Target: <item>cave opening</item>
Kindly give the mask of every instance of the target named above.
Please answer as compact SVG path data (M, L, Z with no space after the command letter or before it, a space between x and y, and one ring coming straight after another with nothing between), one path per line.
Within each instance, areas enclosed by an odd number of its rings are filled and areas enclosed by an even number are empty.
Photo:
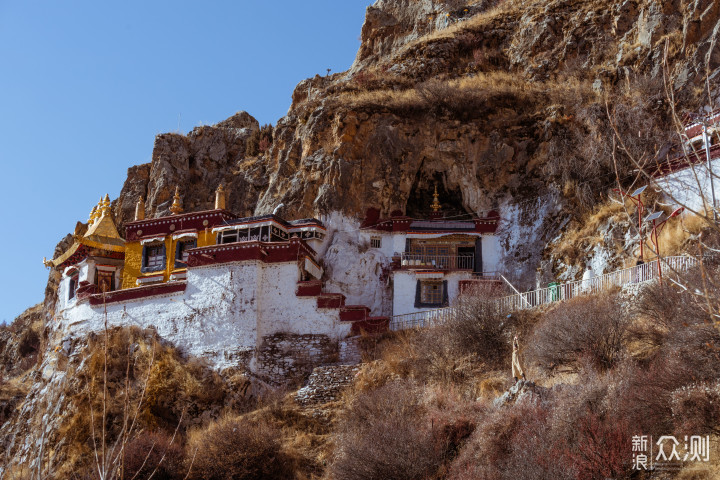
M441 212L443 217L456 217L467 218L473 213L463 206L462 194L459 188L448 188L443 172L424 172L421 168L418 172L407 200L406 209L406 215L415 218L429 218L432 211L433 196L436 186L439 197L439 202L441 205Z

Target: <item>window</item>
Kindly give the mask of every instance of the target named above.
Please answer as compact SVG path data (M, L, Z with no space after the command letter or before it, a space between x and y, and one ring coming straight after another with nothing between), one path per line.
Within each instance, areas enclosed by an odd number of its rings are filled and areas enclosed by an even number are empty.
M373 248L381 248L381 237L371 237L370 244L372 249Z
M411 246L410 255L411 259L417 261L420 265L431 266L437 268L448 268L451 266L453 247L448 244L412 244Z
M96 269L95 280L95 285L97 285L100 292L109 292L115 290L115 272L111 271Z
M446 306L448 302L447 281L433 280L418 280L416 288L415 308L432 308Z
M421 282L421 302L427 304L442 304L442 282Z
M141 271L144 272L162 271L165 267L165 244L156 244L154 245L146 245L143 249L143 259Z
M220 232L218 242L220 244L233 243L238 241L238 230L229 230L227 231Z
M192 240L178 241L176 247L175 264L175 268L183 268L187 267L187 263L190 249L196 248L198 242L194 239Z
M76 273L72 275L71 276L68 283L68 300L72 300L75 297L78 283L78 274Z

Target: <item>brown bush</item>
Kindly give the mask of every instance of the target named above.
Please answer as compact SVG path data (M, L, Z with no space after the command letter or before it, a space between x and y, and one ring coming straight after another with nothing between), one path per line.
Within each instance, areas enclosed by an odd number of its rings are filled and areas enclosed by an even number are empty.
M242 418L224 418L210 425L205 429L190 434L187 449L187 464L192 466L188 478L202 480L282 479L292 478L293 474L293 463L283 452L280 442L281 431L267 422L253 421Z
M26 356L35 353L39 350L40 346L40 336L37 331L36 331L31 328L26 328L22 333L19 340L18 351L21 356Z
M546 314L544 319L534 332L530 354L537 364L548 371L559 369L575 372L579 371L583 363L587 361L597 370L606 370L615 366L625 353L624 345L629 325L629 319L616 296L608 294L578 297L558 305L551 311Z
M685 386L672 393L671 400L672 413L675 423L675 432L680 435L692 435L715 434L720 433L720 390L719 385L695 384L693 385Z
M425 410L419 399L418 388L408 381L396 381L356 397L339 423L335 437L336 448L335 457L328 469L329 477L337 480L370 479L407 479L430 478L438 469L444 459L444 452L436 446L436 439L433 434L432 426L425 417Z
M160 431L156 432L143 432L128 442L125 447L123 456L124 466L124 478L135 478L139 480L145 480L151 477L158 480L171 480L185 477L185 473L183 469L184 455L183 449L179 444L179 438L172 439L171 435Z
M493 300L501 293L495 288L489 286L464 292L455 303L455 316L442 327L442 334L436 337L447 342L463 354L472 354L485 365L498 368L508 366L512 349L511 340L514 334L524 334L535 320L534 316L525 312L521 312L510 315L499 314Z
M547 405L525 403L507 408L494 409L480 419L475 431L450 467L448 480L469 480L482 479L493 480L522 478L527 479L575 479L571 463L562 461L559 457L559 450L549 434L550 428L549 417L552 409Z
M271 124L265 124L260 129L252 132L246 143L245 157L251 157L264 153L272 144L273 134L274 129Z

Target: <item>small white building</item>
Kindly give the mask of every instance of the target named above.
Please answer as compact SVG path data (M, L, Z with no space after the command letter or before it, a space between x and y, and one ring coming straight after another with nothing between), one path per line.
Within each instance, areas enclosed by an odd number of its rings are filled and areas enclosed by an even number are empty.
M465 287L482 282L497 282L502 249L495 234L500 216L493 210L483 217L464 220L442 219L436 200L433 214L427 219L415 219L402 215L396 215L386 219L375 218L364 221L360 236L371 248L379 250L393 260L390 266L389 279L392 284L392 316L403 315L446 306L453 302Z
M101 331L106 325L150 327L188 353L210 360L217 368L242 364L261 377L277 382L299 365L325 362L339 356L344 339L362 332L374 333L387 331L390 319L386 311L373 313L368 305L346 305L346 292L325 290L326 267L335 267L335 261L317 252L328 252L329 235L324 224L318 219L285 220L275 215L240 218L224 209L224 192L219 188L215 210L182 213L178 192L170 216L145 220L142 199L137 203L136 220L125 225L124 238L119 235L111 217L107 196L92 212L88 229L76 231L74 244L57 258L45 264L62 272L53 328L62 336ZM467 284L494 280L501 255L495 232L499 219L496 213L468 220L443 219L437 210L430 219L420 220L401 215L367 220L356 232L355 245L369 245L355 254L376 266L385 288L381 289L384 304L391 305L393 316L447 306Z

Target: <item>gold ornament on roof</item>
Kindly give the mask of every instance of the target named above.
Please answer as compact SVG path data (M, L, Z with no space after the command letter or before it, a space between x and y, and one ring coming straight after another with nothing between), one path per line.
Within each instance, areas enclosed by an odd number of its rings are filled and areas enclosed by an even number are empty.
M181 213L183 209L182 206L182 201L179 192L179 186L176 186L173 202L170 208L171 213L174 215Z
M215 209L224 209L226 208L226 204L225 191L222 184L220 184L216 190Z
M142 196L141 196L136 204L135 215L135 221L142 220L146 219L145 218L145 204L144 200Z
M109 194L106 194L104 198L101 202L101 216L105 216L110 214L110 203Z
M92 211L91 209L90 215L88 221L88 226L92 226L92 225L95 221L97 217L97 206L93 206Z
M437 186L435 186L433 197L434 197L433 203L431 204L431 208L434 212L438 212L441 210L441 206L439 202L439 195L437 191Z

